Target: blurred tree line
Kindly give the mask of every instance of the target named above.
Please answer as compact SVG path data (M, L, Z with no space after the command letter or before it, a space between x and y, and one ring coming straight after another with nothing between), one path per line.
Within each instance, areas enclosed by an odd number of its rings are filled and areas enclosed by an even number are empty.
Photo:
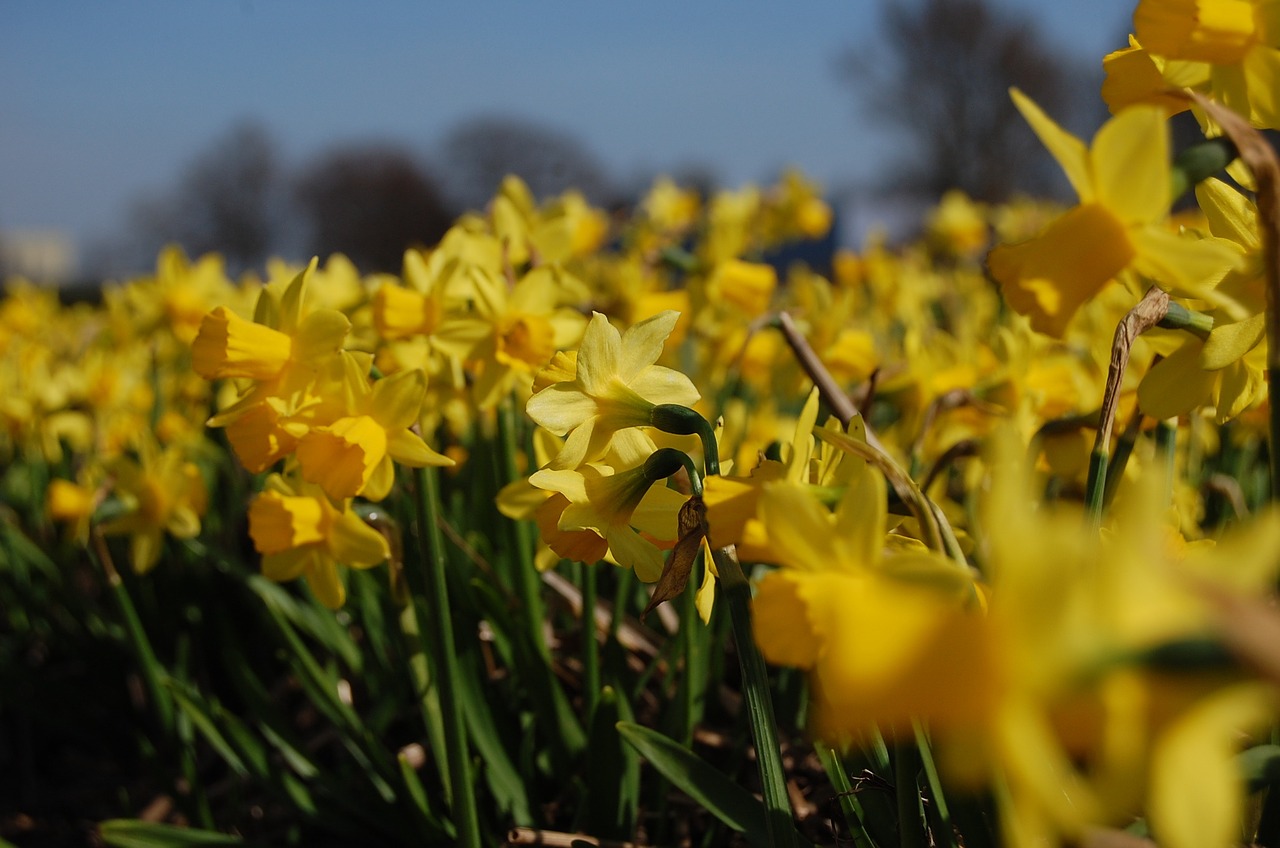
M365 272L399 272L406 246L434 244L461 212L482 207L507 173L519 173L539 198L576 187L596 204L613 200L611 184L595 158L572 138L519 119L495 116L475 119L454 129L443 141L439 165L435 167L404 144L365 142L328 149L296 168L286 167L277 143L262 125L250 121L237 125L194 157L173 186L161 194L139 200L131 211L123 238L104 258L107 265L148 268L161 245L177 241L192 255L215 250L223 253L232 272L260 266L271 256L344 253Z
M296 168L286 167L277 145L263 126L251 122L236 126L195 157L175 185L162 194L139 201L127 222L128 234L102 263L116 271L148 269L160 245L177 240L192 254L221 250L232 271L261 266L270 255L300 256L344 252L364 271L398 272L406 246L434 244L460 212L483 207L507 172L521 175L539 199L575 187L596 205L615 206L633 202L649 181L632 179L626 187L609 175L596 157L571 135L513 117L495 115L473 119L447 133L431 162L404 145L368 142L327 150ZM1065 188L1052 162L1014 108L1007 89L1018 85L1064 125L1087 133L1106 116L1096 87L1080 80L1091 75L1100 82L1100 67L1084 67L1048 44L1032 20L990 0L882 0L881 27L873 41L854 45L836 59L837 74L849 89L860 119L884 133L898 156L875 170L884 177L858 192L875 214L896 204L915 211L955 187L980 200L998 203L1016 192L1050 194ZM713 170L686 168L703 192L716 188Z

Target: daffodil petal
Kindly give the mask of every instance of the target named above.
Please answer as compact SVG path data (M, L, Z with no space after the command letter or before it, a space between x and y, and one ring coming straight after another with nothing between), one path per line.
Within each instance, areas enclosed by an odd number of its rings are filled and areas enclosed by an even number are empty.
M274 582L286 582L291 581L299 577L309 565L313 557L317 555L317 550L313 547L298 547L271 554L264 555L262 559L262 572L264 577Z
M332 560L318 556L306 573L307 584L320 603L329 609L334 610L340 609L345 601L346 590L335 564Z
M1168 132L1163 111L1154 106L1138 105L1126 109L1103 125L1095 137L1090 155L1098 201L1105 204L1122 222L1131 223L1160 221L1167 214L1171 199Z
M1259 239L1256 210L1252 203L1240 192L1219 179L1209 177L1196 185L1195 192L1198 204L1208 220L1211 233L1216 236L1229 239L1250 251L1258 249Z
M668 403L692 407L700 398L700 394L689 378L681 372L661 366L652 365L646 368L630 379L629 388L641 397L654 404Z
M626 331L621 340L621 354L618 364L618 374L623 381L629 383L644 369L654 363L660 358L666 341L679 319L679 313L667 310L635 324Z
M1041 141L1063 169L1082 204L1095 200L1089 173L1087 147L1082 141L1064 130L1044 113L1037 104L1019 90L1013 87L1010 93L1017 107Z
M773 664L805 669L812 669L825 645L812 628L809 617L809 606L799 591L806 575L796 572L779 570L768 573L759 581L752 605L752 628L755 640L766 660Z
M420 467L435 466L448 467L456 464L454 460L432 449L422 438L412 431L406 429L387 433L387 454L397 462L409 467Z
M335 516L329 535L329 549L335 560L354 568L366 568L374 566L386 560L390 555L389 545L385 537L367 524L355 513L348 509Z
M633 569L640 580L646 583L656 582L662 574L664 563L663 553L629 527L616 525L609 528L605 534L610 551L620 564Z
M634 510L629 520L633 527L658 539L665 540L675 540L678 535L678 516L680 509L689 498L685 495L659 483L650 487Z
M884 542L885 520L887 516L887 487L883 476L877 469L864 465L850 481L837 507L835 515L835 531L837 535L837 542L848 560L868 564L878 561Z
M761 520L768 529L771 547L787 560L782 564L804 570L818 570L839 567L832 543L834 529L830 514L800 486L774 481L765 485L758 507Z
M1205 342L1201 355L1201 364L1204 369L1212 371L1217 370L1237 361L1263 341L1265 333L1265 313L1259 313L1242 321L1214 326Z
M1229 240L1209 237L1200 239L1175 233L1160 225L1131 228L1129 234L1137 253L1132 266L1138 272L1159 282L1172 293L1195 297L1205 297L1205 290L1210 289L1222 280L1225 275L1241 261L1242 249Z
M334 355L340 350L351 327L350 321L341 313L335 310L321 309L310 314L301 322L298 328L293 358L297 362L310 366L318 366L326 357Z
M584 422L598 413L599 408L596 400L571 383L562 383L551 385L531 397L526 406L526 410L530 417L541 426L557 436L565 436Z
M1152 754L1150 799L1147 807L1154 831L1160 834L1161 845L1170 848L1227 848L1238 843L1239 820L1244 813L1245 792L1241 772L1235 760L1237 737L1243 731L1253 732L1270 718L1274 698L1262 684L1241 684L1207 697L1178 718L1157 740ZM1189 785L1185 776L1195 774L1195 782Z
M621 335L602 313L594 312L579 347L577 362L577 379L583 391L590 395L601 396L607 394L611 384L618 374L622 353ZM555 433L557 428L547 427Z
M1183 415L1207 402L1213 387L1215 375L1204 370L1200 365L1201 342L1193 339L1187 341L1183 346L1151 368L1143 378L1138 388L1138 403L1144 413L1154 418L1163 420Z
M404 429L417 422L421 412L421 405L427 389L426 377L421 369L415 368L399 372L379 380L374 384L371 400L371 416L388 430Z

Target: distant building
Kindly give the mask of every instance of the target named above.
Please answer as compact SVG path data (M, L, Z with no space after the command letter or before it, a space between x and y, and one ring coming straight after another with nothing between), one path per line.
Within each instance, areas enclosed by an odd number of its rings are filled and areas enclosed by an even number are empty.
M16 276L22 276L36 283L59 285L72 281L77 271L78 259L75 245L70 236L63 232L55 230L18 230L0 232L0 279Z

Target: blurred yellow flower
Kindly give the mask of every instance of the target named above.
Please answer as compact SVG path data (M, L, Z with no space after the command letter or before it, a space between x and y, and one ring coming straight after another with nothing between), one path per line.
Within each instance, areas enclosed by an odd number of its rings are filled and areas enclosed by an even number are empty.
M1079 197L1079 204L1058 218L1035 238L1018 244L997 246L989 255L988 266L1012 308L1030 317L1032 327L1060 338L1077 309L1126 268L1155 281L1167 289L1193 294L1218 282L1237 260L1239 254L1229 243L1214 239L1196 239L1179 236L1165 225L1171 198L1168 133L1163 112L1152 106L1133 106L1108 121L1098 132L1090 149L1051 120L1029 99L1015 89L1011 93L1019 109L1063 169Z
M391 555L387 540L350 510L348 500L336 507L319 491L304 485L296 489L277 474L267 479L265 490L254 499L249 509L249 531L257 551L263 555L263 574L272 581L285 582L303 576L318 599L331 610L341 607L345 600L345 588L337 568L338 564L356 568L369 568L386 560Z
M125 514L103 522L100 526L105 535L130 535L130 559L136 573L142 574L152 569L159 560L165 533L182 540L193 538L199 534L208 499L204 481L197 467L177 445L161 449L148 434L138 440L137 457L121 456L108 464L108 470L114 479L113 493L122 503Z

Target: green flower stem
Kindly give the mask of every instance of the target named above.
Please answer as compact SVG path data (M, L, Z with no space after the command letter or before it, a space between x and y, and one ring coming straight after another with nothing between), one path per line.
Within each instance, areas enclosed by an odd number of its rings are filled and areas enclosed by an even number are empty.
M1171 198L1176 201L1198 182L1221 172L1237 157L1238 152L1234 143L1224 136L1204 140L1185 149L1176 156L1171 172Z
M90 556L104 572L121 616L127 634L149 699L155 712L166 742L172 741L175 729L174 718L174 706L171 694L163 684L167 674L159 662L143 627L139 616L121 576L115 567L105 540L101 532L95 527L92 531L91 545L87 548Z
M1116 448L1108 464L1105 478L1104 507L1109 506L1118 490L1119 485L1140 433L1143 416L1140 411L1136 411L1116 442Z
M644 464L646 478L653 483L666 479L683 467L688 475L692 497L702 498L704 489L702 478L693 459L683 452L673 448L660 448L648 458Z
M703 659L704 631L698 615L696 599L699 584L697 563L703 561L701 550L697 556L691 579L682 594L680 605L680 624L684 653L684 673L681 677L683 724L681 728L681 739L687 747L691 745L698 718L698 709L703 689L705 666Z
M515 589L521 601L530 642L550 666L550 651L542 632L545 613L541 592L541 582L533 560L534 540L529 537L527 523L504 519L509 528L511 544L517 558ZM518 465L517 434L517 418L514 397L508 395L498 407L498 425L502 457L503 485L521 477Z
M796 848L793 818L788 797L766 667L753 636L751 622L751 588L734 552L728 548L715 550L713 554L725 600L728 604L742 672L744 693L757 756L767 817L769 845Z
M445 735L445 756L450 777L450 801L459 844L468 848L479 848L480 840L478 820L468 758L466 731L457 694L458 669L447 584L443 537L436 520L440 512L438 473L436 468L419 468L414 471L414 489L416 534L419 551L417 567L405 568L413 593L425 599L430 618L432 646L427 646L428 654L435 657L436 679ZM428 633L421 634L426 641Z
M855 848L875 848L875 843L864 823L866 816L856 791L846 772L844 765L838 752L828 744L819 740L815 744L815 751L837 795L847 825L853 840Z
M1192 310L1174 301L1169 301L1168 306L1168 311L1164 318L1157 325L1167 329L1184 330L1206 341L1214 327L1214 318L1210 315Z
M1095 444L1090 456L1085 494L1085 511L1087 520L1090 527L1097 528L1101 526L1102 516L1105 499L1106 482L1108 467L1108 453L1106 447L1101 444Z
M708 476L719 475L720 471L717 443L712 425L698 413L690 408L674 404L661 404L654 407L650 416L651 425L665 432L678 435L698 435L704 450L704 465Z
M893 764L900 848L926 848L928 840L922 816L918 777L922 764L919 750L914 743L903 741L893 745Z
M581 587L581 633L583 657L584 720L589 727L597 705L601 686L599 649L596 637L595 611L597 604L597 573L600 563L580 563Z
M933 810L945 836L944 844L956 848L957 844L956 831L942 785L928 736L919 721L913 721L915 739L920 761L933 804Z

